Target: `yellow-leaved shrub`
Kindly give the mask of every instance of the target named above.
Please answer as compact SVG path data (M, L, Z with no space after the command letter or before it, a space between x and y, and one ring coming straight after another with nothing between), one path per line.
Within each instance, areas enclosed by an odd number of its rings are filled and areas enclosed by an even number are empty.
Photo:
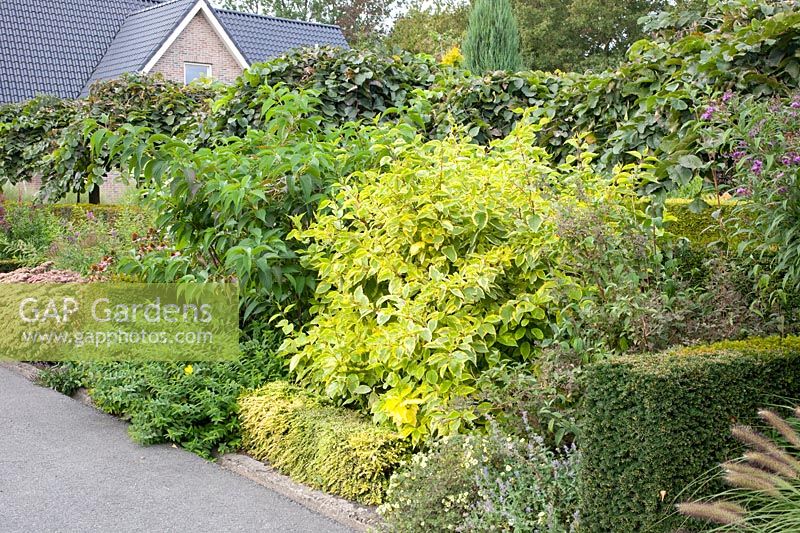
M506 138L483 147L453 136L444 140L414 143L394 151L379 170L356 173L340 183L333 198L321 202L315 222L305 229L299 224L291 236L303 242L302 264L319 275L309 323L299 331L286 321L282 324L288 336L281 350L291 360L290 369L303 385L340 403L371 411L377 422L396 426L401 434L417 442L435 434L455 433L477 420L474 408L454 408L451 400L475 393L476 380L485 370L511 362L534 362L542 349L553 344L561 335L566 316L580 304L591 285L570 261L569 221L583 212L612 233L640 232L620 238L648 243L633 187L643 167L619 168L612 178L601 177L592 170L593 156L579 140L572 141L577 154L561 166L551 165L547 152L534 143L546 122L526 119Z

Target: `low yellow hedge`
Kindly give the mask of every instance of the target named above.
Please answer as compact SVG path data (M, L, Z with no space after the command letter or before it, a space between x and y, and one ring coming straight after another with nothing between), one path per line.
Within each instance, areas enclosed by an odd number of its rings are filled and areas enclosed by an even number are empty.
M299 482L365 504L376 505L381 503L391 474L410 453L409 446L396 432L376 425L370 420L353 411L324 405L320 399L286 382L275 382L242 396L239 401L244 450L257 459L267 461L275 468Z

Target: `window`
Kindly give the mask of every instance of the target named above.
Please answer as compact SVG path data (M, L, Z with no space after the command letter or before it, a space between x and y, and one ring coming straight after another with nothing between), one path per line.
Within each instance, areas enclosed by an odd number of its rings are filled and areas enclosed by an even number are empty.
M211 65L207 64L193 63L184 63L184 80L186 85L193 81L200 78L211 78L212 73L211 69Z

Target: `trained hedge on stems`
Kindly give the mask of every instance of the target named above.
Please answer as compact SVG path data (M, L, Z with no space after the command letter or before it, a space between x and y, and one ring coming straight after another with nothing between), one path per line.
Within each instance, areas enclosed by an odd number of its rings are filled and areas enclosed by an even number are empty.
M398 55L390 56L369 51L325 49L297 52L250 69L215 103L214 112L202 135L209 140L218 135L241 135L249 127L259 128L265 119L259 111L265 99L261 89L282 82L292 87L320 92L321 112L333 125L350 120L371 119L385 113L393 120L408 120L425 129L428 138L441 138L456 128L464 128L475 141L484 144L510 133L520 116L516 109L533 107L552 120L538 141L555 154L557 162L567 157L571 149L565 142L577 134L586 133L605 168L639 158L628 151L648 152L663 156L656 170L658 181L642 185L647 194L688 182L707 163L696 156L700 139L687 127L713 96L729 90L742 94L784 93L797 87L800 60L793 54L800 46L800 16L793 1L777 0L768 6L744 0L710 3L707 13L673 19L670 15L653 16L648 28L661 32L654 40L641 40L632 46L625 61L616 68L600 73L492 72L480 77L468 71L436 64L429 56Z
M520 118L517 109L533 107L552 121L537 142L554 153L556 161L566 160L571 149L565 141L583 133L607 171L618 163L630 163L646 152L660 156L655 180L640 185L646 195L675 187L704 172L709 162L698 156L703 141L691 125L712 98L729 90L741 95L784 94L798 87L800 36L800 15L793 0L776 0L768 4L734 0L727 2L711 1L706 15L683 16L675 21L668 15L654 16L647 29L661 32L654 39L637 41L619 67L600 73L493 72L481 77L459 68L437 64L431 56L391 55L362 50L316 49L299 51L250 68L214 102L211 114L206 120L207 100L218 95L213 88L193 84L186 86L138 78L96 86L87 102L36 103L32 106L0 107L0 147L9 146L5 154L0 148L0 179L29 179L37 169L44 173L45 197L57 198L67 192L89 188L120 162L107 157L112 150L98 130L124 128L123 142L132 143L143 133L163 133L183 141L213 146L232 134L243 137L248 129L259 129L272 118L263 109L269 105L269 89L279 82L291 89L317 92L326 127L384 116L389 120L411 122L430 138L443 138L455 128L464 128L472 139L483 144L506 135Z
M720 486L714 483L701 487L704 494L694 494L686 488L703 477L718 464L741 451L729 434L732 423L748 423L754 420L758 408L800 396L800 338L791 337L784 339L773 338L721 343L660 354L619 357L588 367L586 374L585 416L581 438L582 462L582 529L592 532L625 531L672 532L685 520L674 513L674 503L715 492Z
M366 504L381 504L391 474L407 456L409 448L395 432L375 425L368 419L353 411L324 405L318 398L296 387L280 381L271 383L254 392L243 395L239 400L244 449L259 460L267 460L274 467L298 481L340 496Z

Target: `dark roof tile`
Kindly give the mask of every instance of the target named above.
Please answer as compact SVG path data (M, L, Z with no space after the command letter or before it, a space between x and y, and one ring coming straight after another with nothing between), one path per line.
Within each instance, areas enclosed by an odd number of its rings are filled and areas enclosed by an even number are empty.
M158 5L149 6L128 16L111 43L99 64L83 88L82 95L86 95L91 85L95 81L119 77L123 73L140 71L193 7L197 0L171 0Z
M0 103L25 100L43 92L61 97L76 97L94 80L115 77L123 72L140 70L177 23L197 0L171 0L163 3L158 0L0 0ZM242 13L220 9L215 11L221 22L249 62L265 61L295 48L317 45L348 46L339 27Z

